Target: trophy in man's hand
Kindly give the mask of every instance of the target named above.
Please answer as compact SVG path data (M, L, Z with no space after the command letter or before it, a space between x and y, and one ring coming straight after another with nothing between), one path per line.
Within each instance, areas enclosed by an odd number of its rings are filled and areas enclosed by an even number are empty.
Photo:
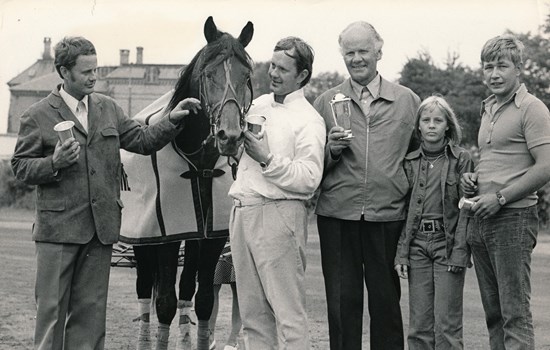
M330 104L334 120L336 125L344 128L347 135L341 139L349 139L353 138L351 127L351 98L346 96L341 93L337 93L330 102Z

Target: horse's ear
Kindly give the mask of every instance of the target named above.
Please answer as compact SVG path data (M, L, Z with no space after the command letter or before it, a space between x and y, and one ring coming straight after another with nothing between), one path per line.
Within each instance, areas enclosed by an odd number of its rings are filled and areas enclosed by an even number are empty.
M219 33L212 16L209 16L206 21L204 27L204 34L206 39L208 43L210 43L218 39L219 37Z
M253 36L254 30L253 24L249 21L243 29L238 38L239 42L245 47L249 44Z

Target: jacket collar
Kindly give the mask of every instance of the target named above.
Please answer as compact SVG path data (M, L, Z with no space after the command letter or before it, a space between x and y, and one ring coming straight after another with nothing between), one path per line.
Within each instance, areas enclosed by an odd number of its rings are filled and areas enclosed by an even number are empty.
M378 97L391 102L395 101L396 95L393 84L379 75L380 77L380 86L379 93ZM349 78L341 84L340 92L347 96L351 97L357 104L360 104L360 97L358 97L352 86L351 78Z
M451 141L445 146L446 153L447 155L451 154L454 158L458 159L460 155L460 148ZM416 159L421 157L423 153L422 148L418 147L416 150L412 151L405 156L405 159L410 160Z

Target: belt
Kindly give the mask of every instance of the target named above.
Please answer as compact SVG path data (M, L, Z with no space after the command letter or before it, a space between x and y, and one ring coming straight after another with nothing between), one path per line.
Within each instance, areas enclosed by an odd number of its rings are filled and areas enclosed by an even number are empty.
M271 199L263 197L250 197L248 198L243 198L239 199L237 198L233 198L233 204L235 207L239 207L254 206L261 205L272 202L278 201L281 199Z
M437 232L444 231L444 229L443 220L439 219L429 220L423 219L420 224L419 231L425 233L433 233Z

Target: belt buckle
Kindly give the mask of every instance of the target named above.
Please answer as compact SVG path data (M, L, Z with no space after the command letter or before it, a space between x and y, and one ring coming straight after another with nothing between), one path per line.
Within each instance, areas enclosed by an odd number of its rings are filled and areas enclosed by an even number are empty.
M235 207L242 207L242 203L240 199L234 198L233 197L233 202Z
M422 223L422 231L425 233L436 233L435 220L423 220Z

